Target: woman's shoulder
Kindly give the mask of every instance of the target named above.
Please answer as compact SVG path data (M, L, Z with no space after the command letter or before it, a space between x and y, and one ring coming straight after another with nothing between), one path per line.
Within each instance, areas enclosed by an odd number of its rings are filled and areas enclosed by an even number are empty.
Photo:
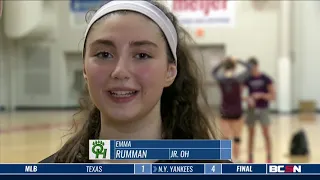
M46 158L40 161L39 163L54 163L55 162L55 158L56 154L57 153L53 154Z

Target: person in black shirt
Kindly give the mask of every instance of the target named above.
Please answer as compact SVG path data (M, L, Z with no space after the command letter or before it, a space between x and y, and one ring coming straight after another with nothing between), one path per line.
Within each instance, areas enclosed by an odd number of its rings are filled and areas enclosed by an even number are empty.
M40 162L43 163L95 163L89 160L89 139L217 139L217 137L208 112L204 113L198 102L199 98L203 98L203 102L208 105L201 86L200 74L192 55L189 45L190 36L179 24L176 17L157 1L109 1L95 13L89 23L84 37L83 58L83 72L86 85L84 97L80 101L81 108L79 113L75 115L73 120L86 119L81 129L63 145L63 147L51 156ZM230 162L228 161L183 161L188 162ZM154 161L158 162L178 162L176 161ZM138 161L125 161L129 163L135 163Z
M272 155L271 157L272 151L271 146L270 127L271 121L269 113L269 105L272 101L276 99L276 91L274 87L274 82L271 77L264 73L260 70L258 61L256 57L252 57L247 61L252 65L252 69L248 77L245 82L245 87L248 87L249 97L252 97L253 101L251 104L248 104L248 110L246 119L246 123L248 127L248 159L248 163L253 163L254 161L253 153L255 132L255 125L258 120L261 125L265 141L266 149L266 155L267 153L266 162L268 163L272 163Z

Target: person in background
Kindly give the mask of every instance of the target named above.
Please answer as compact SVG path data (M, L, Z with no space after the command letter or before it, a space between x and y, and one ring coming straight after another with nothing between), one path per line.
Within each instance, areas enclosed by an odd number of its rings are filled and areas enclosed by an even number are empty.
M248 103L248 110L247 114L246 123L248 127L249 134L248 145L248 152L249 154L248 163L254 163L253 150L255 130L255 122L259 119L261 124L265 141L265 145L267 154L267 163L272 163L271 148L271 144L270 131L269 133L270 128L269 105L270 101L275 100L275 92L274 85L272 80L269 76L264 73L260 71L258 61L255 57L251 57L248 61L252 68L250 76L246 79L245 84L249 91L249 95L246 99Z
M220 106L221 120L221 127L224 140L225 139L233 139L233 162L239 162L239 158L242 128L243 123L242 118L243 111L242 108L242 94L243 82L250 72L249 65L241 61L230 57L225 58L219 65L214 68L213 73L214 77L217 81L221 90L222 97L222 101ZM245 69L242 73L237 75L235 71L237 65L242 65ZM222 73L218 73L220 69L224 69Z
M146 1L141 0L133 1L109 1L94 14L88 25L84 36L83 59L83 75L86 83L85 94L80 103L80 111L74 118L75 122L84 119L83 125L57 152L45 159L40 163L97 163L89 159L89 139L133 139L142 140L147 139L151 140L164 139L217 139L216 130L212 125L211 119L203 110L198 102L200 97L208 108L208 104L201 85L200 72L196 62L191 53L190 44L190 36L179 23L173 13L169 11L166 7L157 1L150 0ZM155 160L149 161L130 160L121 162L129 163L146 162L152 163L165 162L171 163L182 162L173 160ZM195 161L181 161L187 163L214 163L231 162L222 160ZM107 160L99 162L108 163L116 162Z

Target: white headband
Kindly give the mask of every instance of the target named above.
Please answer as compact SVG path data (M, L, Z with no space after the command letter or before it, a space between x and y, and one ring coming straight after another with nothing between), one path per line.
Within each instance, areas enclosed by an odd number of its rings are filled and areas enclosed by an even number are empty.
M176 52L178 40L177 37L177 33L175 28L172 23L169 19L160 9L149 2L145 1L132 1L134 0L128 1L114 1L116 0L109 2L100 8L94 15L90 21L87 27L85 34L85 39L87 36L88 32L93 24L99 19L105 15L112 12L120 10L129 10L137 12L142 14L148 17L154 21L161 29L166 37L168 43L175 60L175 61L177 65L177 57Z

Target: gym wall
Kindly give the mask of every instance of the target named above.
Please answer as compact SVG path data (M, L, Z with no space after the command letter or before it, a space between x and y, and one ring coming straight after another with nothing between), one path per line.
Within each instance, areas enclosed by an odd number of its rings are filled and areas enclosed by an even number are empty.
M44 107L64 108L77 106L78 90L74 89L79 85L78 77L82 67L81 51L85 22L71 14L69 1L45 1L43 6L54 13L42 17L46 20L38 21L44 24L41 30L36 29L31 33L18 37L9 37L3 34L4 26L0 26L0 35L1 39L0 48L1 57L0 62L1 66L0 77L0 105L7 107L18 107L22 108L31 107L39 108ZM232 55L244 59L253 55L259 58L262 70L269 74L277 82L277 64L279 44L279 4L275 1L271 1L261 9L254 7L251 1L236 1L235 22L234 27L203 27L204 35L200 37L196 36L196 28L188 28L188 30L195 39L199 46L221 46L225 55ZM293 12L300 15L294 16L303 26L295 24L294 28L298 29L293 36L295 43L294 50L296 49L294 58L295 62L293 76L295 80L294 105L296 109L299 99L316 99L320 101L318 94L320 87L309 77L316 77L318 61L314 61L320 56L315 49L319 46L319 30L320 22L316 22L316 16L315 7L309 2L300 2L306 8ZM3 15L6 16L6 5L15 1L6 1ZM43 33L49 29L51 33ZM74 70L74 73L70 73L70 69ZM275 102L272 107L276 108ZM315 11L310 11L313 7Z

